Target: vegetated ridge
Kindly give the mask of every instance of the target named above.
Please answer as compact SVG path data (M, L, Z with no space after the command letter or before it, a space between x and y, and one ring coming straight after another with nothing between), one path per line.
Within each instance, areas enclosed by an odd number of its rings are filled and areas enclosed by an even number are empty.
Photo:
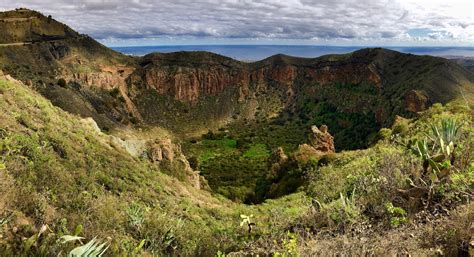
M0 253L7 255L56 255L80 246L77 236L90 240L96 237L110 247L107 251L110 255L139 254L146 255L209 256L221 254L323 255L329 253L399 254L406 253L425 255L440 253L451 255L464 254L470 251L469 223L472 219L473 165L472 103L474 74L453 62L442 58L409 55L378 48L361 50L345 55L331 55L310 59L278 55L253 63L245 63L215 54L203 52L156 53L141 57L129 57L116 52L50 18L26 8L0 14L0 169ZM238 202L259 203L246 206Z

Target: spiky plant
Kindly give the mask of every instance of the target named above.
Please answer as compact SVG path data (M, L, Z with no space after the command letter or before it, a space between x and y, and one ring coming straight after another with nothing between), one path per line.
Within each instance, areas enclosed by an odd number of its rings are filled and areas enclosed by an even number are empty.
M447 118L442 120L439 127L434 124L431 125L432 137L430 137L438 151L446 157L452 159L454 156L454 152L456 143L459 137L459 133L461 126L455 119L451 118Z
M105 253L109 246L108 247L107 243L102 243L94 238L86 244L85 245L74 248L73 250L69 252L68 257L99 257L103 255Z
M109 246L105 243L101 243L100 241L95 238L94 238L84 245L75 248L68 253L68 257L99 257L103 255L105 253ZM66 235L64 236L63 236L59 239L63 244L68 242L77 241L81 242L82 239L84 239L83 237L67 235Z

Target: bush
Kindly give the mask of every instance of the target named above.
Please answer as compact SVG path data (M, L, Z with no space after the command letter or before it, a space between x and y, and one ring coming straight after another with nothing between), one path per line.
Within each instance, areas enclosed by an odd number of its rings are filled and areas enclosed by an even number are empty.
M109 91L109 93L112 97L117 98L120 94L120 90L117 88L113 88L113 89Z
M349 227L356 223L362 221L363 217L362 213L355 200L355 190L350 197L344 196L341 192L339 199L333 201L327 204L318 202L321 214L326 217L327 225L330 227L335 227L339 229L345 230Z
M407 223L408 219L407 218L407 213L404 209L400 207L396 207L390 202L385 204L385 207L389 218L390 224L393 227L397 227L403 224Z
M57 86L58 85L61 87L65 88L67 85L67 83L65 79L64 78L60 78L57 82Z
M397 119L394 124L392 128L392 134L397 135L395 134L406 135L409 129L409 120L406 119L401 117L397 117Z
M392 134L392 130L388 128L383 128L379 131L378 135L378 139L381 140L386 140L390 139L390 138Z

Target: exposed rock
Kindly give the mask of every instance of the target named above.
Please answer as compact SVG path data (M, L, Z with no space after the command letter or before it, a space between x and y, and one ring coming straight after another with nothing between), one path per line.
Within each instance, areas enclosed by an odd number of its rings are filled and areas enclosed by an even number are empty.
M169 138L164 140L157 140L153 142L149 143L149 156L151 160L166 169L173 173L176 177L185 179L188 182L194 187L200 189L201 187L201 178L199 172L192 169L188 161L182 152L180 145L173 144Z
M163 161L173 162L174 160L175 155L175 151L179 152L181 151L179 147L175 145L173 145L170 139L167 139L163 140L158 140L152 143L151 144L149 148L150 150L150 157L152 161L160 162Z
M160 145L155 144L151 146L150 151L150 159L155 162L161 162L163 159L163 153L162 149Z
M101 132L101 130L93 118L89 117L88 118L84 118L80 120L81 122L89 127L94 131L97 132Z
M322 152L317 150L311 146L307 144L303 144L298 146L298 150L295 153L295 159L300 163L307 163L309 160L314 159L318 159L326 153L324 153Z
M312 159L318 160L323 156L334 153L335 151L334 142L334 138L329 134L327 125L322 125L318 130L317 126L311 126L311 132L309 135L309 144L305 144L299 145L298 149L295 153L295 159L301 163L305 163Z
M284 153L284 151L282 147L278 147L272 154L269 159L270 162L273 163L277 163L282 164L288 160L288 156Z
M328 127L326 125L322 125L318 130L318 126L312 126L311 128L311 132L309 136L309 142L310 144L314 149L323 153L334 153L335 151L334 142L334 138L330 135L328 131Z
M416 90L412 90L408 92L407 92L405 96L405 102L406 110L416 113L427 109L428 107L428 98L424 92L422 91Z
M202 96L216 96L230 88L235 88L238 95L238 101L242 102L250 94L249 88L255 85L256 91L266 91L271 86L276 85L283 88L287 91L288 99L291 100L294 94L293 87L302 74L306 74L303 79L323 85L335 83L348 84L359 84L363 82L370 82L380 89L382 81L374 65L353 61L342 62L338 61L324 62L311 62L306 66L301 66L300 60L292 59L282 56L274 56L254 67L245 65L228 58L211 54L198 53L203 60L190 67L189 63L195 53L185 54L171 53L169 54L156 54L145 57L146 61L142 68L137 70L131 77L132 84L139 85L156 90L159 94L172 96L177 100L194 103ZM173 63L169 61L173 58Z
M2 70L0 70L0 79L15 83L21 83L20 81L15 79L9 75L8 74L4 74Z
M283 165L288 162L289 158L288 157L284 152L283 148L282 147L278 147L272 154L268 160L269 170L269 174L267 175L267 179L273 179L277 177L278 177Z

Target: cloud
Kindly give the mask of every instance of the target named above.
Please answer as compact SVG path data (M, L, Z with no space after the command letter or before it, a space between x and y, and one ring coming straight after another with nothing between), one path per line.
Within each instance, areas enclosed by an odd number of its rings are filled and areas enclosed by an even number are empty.
M446 1L434 0L368 0L364 1L356 0L181 0L28 0L21 1L0 0L0 9L10 9L20 7L28 7L49 14L82 33L89 34L97 39L105 41L130 40L134 39L189 38L285 40L311 42L376 42L419 41L420 37L426 40L436 42L440 41L474 43L474 4L469 0ZM419 29L430 30L431 34L411 36L408 32Z

